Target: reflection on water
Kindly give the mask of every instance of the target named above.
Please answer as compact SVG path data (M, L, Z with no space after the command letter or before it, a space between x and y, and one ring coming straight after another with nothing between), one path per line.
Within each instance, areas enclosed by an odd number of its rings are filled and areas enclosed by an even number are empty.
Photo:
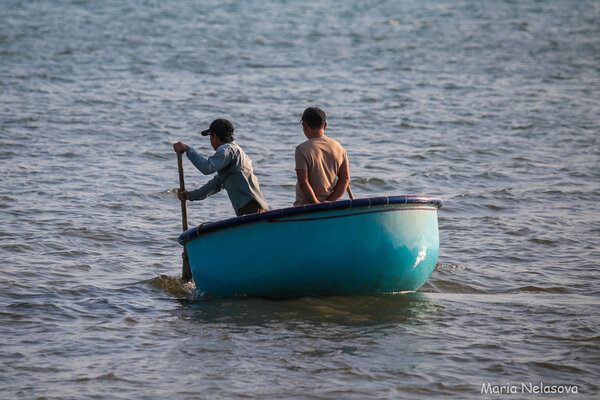
M228 323L241 326L272 323L320 324L331 324L343 326L361 326L399 324L419 324L426 325L430 314L438 311L439 306L423 293L407 293L405 294L342 296L309 297L287 300L272 300L247 298L229 299L218 299L190 298L178 299L182 307L177 311L181 318L187 318L204 323Z

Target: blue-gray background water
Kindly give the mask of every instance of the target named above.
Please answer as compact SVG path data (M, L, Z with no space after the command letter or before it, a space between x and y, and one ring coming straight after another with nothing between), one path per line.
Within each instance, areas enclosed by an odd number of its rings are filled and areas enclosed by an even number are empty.
M426 399L507 397L482 394L482 385L563 385L577 388L579 398L594 398L600 391L599 239L600 235L600 2L593 0L334 1L50 0L31 1L3 0L0 8L0 398L95 398ZM288 207L294 202L294 147L304 139L298 120L305 107L316 105L328 112L328 134L347 148L355 197L425 193L445 199L439 214L441 248L437 267L424 287L412 294L310 298L277 301L254 299L205 300L180 283L181 249L176 240L181 228L176 157L170 144L181 140L210 156L209 141L198 134L216 117L226 117L235 123L237 140L253 160L261 187L272 208ZM225 193L189 205L191 225L231 217L234 213ZM187 187L197 187L208 179L185 161ZM235 251L236 243L223 243L223 251Z

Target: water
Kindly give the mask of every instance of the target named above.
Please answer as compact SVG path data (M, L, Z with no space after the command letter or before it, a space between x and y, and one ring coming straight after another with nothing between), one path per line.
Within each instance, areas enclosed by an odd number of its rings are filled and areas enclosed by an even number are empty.
M104 398L426 399L598 397L600 390L599 234L600 170L600 3L594 0L512 1L244 1L22 1L4 0L0 5L0 367L0 398ZM205 300L178 282L181 249L175 240L181 229L176 158L170 145L179 139L210 155L208 140L198 134L217 116L233 120L238 141L251 157L265 196L273 208L290 206L294 200L293 147L304 139L298 121L305 106L318 105L328 113L328 134L346 146L351 162L352 189L356 197L409 194L442 196L446 204L439 214L441 247L437 268L425 286L414 294L309 298L278 301L255 299ZM234 216L225 193L189 205L191 225ZM521 393L522 384L577 387L578 396ZM186 161L186 184L194 188L207 180ZM519 394L481 394L484 384L519 388Z

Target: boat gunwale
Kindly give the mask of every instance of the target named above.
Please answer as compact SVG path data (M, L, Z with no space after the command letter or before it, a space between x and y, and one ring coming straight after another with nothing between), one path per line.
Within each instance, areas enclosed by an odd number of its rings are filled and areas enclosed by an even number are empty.
M181 234L178 238L178 242L182 245L198 237L226 229L249 224L265 221L269 221L301 215L311 214L339 210L346 210L398 204L399 205L427 205L434 206L438 209L443 206L443 201L439 198L429 196L417 195L404 195L402 196L391 196L373 197L305 205L272 210L260 213L249 214L209 223L205 223L190 229Z

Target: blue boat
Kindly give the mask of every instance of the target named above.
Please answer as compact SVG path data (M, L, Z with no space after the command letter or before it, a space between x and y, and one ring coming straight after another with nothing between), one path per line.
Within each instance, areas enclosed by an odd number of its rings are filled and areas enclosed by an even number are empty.
M194 281L200 293L217 297L245 296L275 298L345 294L370 294L415 291L425 283L435 268L439 250L438 209L442 207L442 200L432 197L411 195L354 199L280 209L237 217L212 223L206 223L182 233L177 240L186 247Z

